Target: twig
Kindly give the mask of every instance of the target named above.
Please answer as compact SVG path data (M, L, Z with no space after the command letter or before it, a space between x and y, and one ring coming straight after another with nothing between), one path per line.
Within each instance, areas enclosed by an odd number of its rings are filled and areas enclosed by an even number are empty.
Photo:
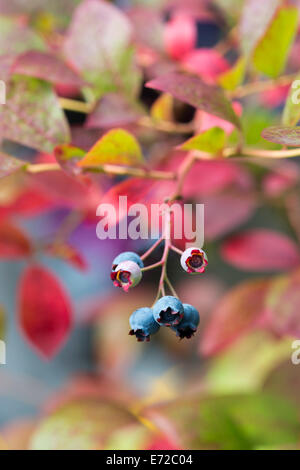
M162 236L141 256L141 259L144 260L159 246L162 241L163 241L164 237Z

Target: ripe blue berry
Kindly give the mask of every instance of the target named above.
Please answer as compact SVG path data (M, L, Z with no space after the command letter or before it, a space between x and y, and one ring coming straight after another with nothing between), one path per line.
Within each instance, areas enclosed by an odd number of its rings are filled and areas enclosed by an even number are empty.
M154 319L153 312L151 308L144 307L138 309L134 311L130 318L129 322L130 322L131 329L129 333L131 335L135 335L138 341L141 342L146 341L150 341L150 336L156 333L160 328L158 324Z
M132 261L136 263L141 268L145 267L144 266L144 264L139 255L133 252L130 252L128 251L126 252L121 253L113 260L112 265L112 271L115 271L115 269L117 266L119 264L124 261Z
M175 326L179 324L183 317L184 312L182 304L178 298L171 296L164 296L156 302L153 308L153 314L155 319L160 325L165 326Z
M205 272L205 269L208 263L207 257L205 252L201 249L196 247L192 247L185 250L181 256L181 265L186 272L191 273L201 273Z
M200 321L199 313L192 305L188 304L183 304L184 311L184 315L182 320L179 324L172 328L180 339L187 338L191 338L196 331Z
M129 288L136 286L140 281L142 277L142 272L140 266L136 263L132 261L124 261L116 266L115 270L111 272L111 278L115 286L123 288L124 291L127 292Z

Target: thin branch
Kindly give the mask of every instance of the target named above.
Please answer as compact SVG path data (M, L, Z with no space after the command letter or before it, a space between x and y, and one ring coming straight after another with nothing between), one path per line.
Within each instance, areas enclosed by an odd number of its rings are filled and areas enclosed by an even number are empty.
M183 253L184 252L173 245L170 245L170 249L175 252L179 254L181 256Z
M153 264L145 267L141 269L142 272L149 271L154 269L163 265L163 262L161 261L158 262Z
M107 164L97 166L84 169L88 172L88 169L99 172L102 172L109 175L135 176L136 177L153 179L164 180L173 180L177 177L175 172L162 171L154 170L148 170L140 168L129 167ZM56 171L61 170L60 165L55 163L44 163L42 164L31 164L26 166L26 171L33 174L42 172L47 171Z
M278 86L282 86L291 84L299 75L294 73L292 74L286 75L274 80L264 80L256 81L242 85L238 87L234 90L228 93L229 98L241 98L253 94L257 93L261 93L268 90Z
M164 238L163 236L162 236L141 256L141 259L144 260L158 247Z
M177 295L176 291L173 286L167 275L165 275L165 280L173 296L174 296L178 298L179 298L178 293Z

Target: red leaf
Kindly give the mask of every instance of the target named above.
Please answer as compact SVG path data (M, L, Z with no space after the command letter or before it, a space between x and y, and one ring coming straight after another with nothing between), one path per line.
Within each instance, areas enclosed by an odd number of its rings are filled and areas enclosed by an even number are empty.
M4 221L0 223L0 259L15 259L22 258L28 256L31 252L31 245L29 240L27 237L19 228L8 222Z
M70 208L76 208L84 210L90 210L95 211L99 203L102 196L102 192L100 186L92 181L89 176L78 175L76 178L60 170L55 171L47 171L31 176L31 180L35 187L53 200L53 201L62 206ZM37 162L40 163L51 162L56 161L54 155L40 154Z
M283 234L271 230L263 229L255 229L232 237L225 242L222 246L221 253L225 260L229 263L240 269L248 271L279 271L292 269L300 264L300 254L297 245L290 238Z
M9 216L13 216L18 215L25 217L33 217L38 215L45 211L53 209L54 205L50 198L46 194L42 193L35 188L26 187L22 192L15 197L15 199L8 204L0 205L0 219L5 218Z
M49 359L55 355L65 342L71 329L71 309L69 300L61 285L54 275L41 266L36 265L28 267L23 274L19 288L19 321L22 331L29 342L43 357Z
M223 297L212 314L211 320L206 328L200 347L200 353L207 355L213 355L223 350L229 346L241 336L251 329L263 322L265 299L271 281L263 280L255 280L246 282L234 288Z
M33 77L39 78L50 82L56 84L71 86L81 87L86 84L75 72L62 61L56 57L48 53L37 51L28 51L18 56L10 71L15 74L27 75Z

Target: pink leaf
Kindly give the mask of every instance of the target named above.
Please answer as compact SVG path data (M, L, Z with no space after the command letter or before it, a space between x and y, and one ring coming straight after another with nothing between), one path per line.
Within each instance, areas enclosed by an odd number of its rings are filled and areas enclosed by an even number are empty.
M231 105L230 101L225 97L224 93L220 88L206 84L199 78L195 76L178 72L172 72L161 76L147 83L146 86L165 92L169 93L178 99L195 107L203 110L210 114L212 114L232 123L235 127L240 128L240 122Z
M71 309L69 300L61 285L54 275L41 266L35 265L26 269L22 277L19 289L19 323L26 338L33 347L45 358L49 359L53 357L64 344L69 334L71 327Z
M222 236L246 222L253 214L256 208L257 204L255 197L249 192L235 190L228 193L224 193L212 195L201 200L205 208L205 239L209 240L213 240Z
M222 246L221 253L225 260L229 263L240 269L248 271L278 271L291 269L299 265L300 261L300 254L297 245L290 238L283 234L267 229L255 229L235 236L228 239Z
M198 196L208 196L224 189L230 185L239 183L239 181L244 181L247 188L251 187L251 180L245 170L231 162L227 161L203 160L202 161L196 162L191 170L186 177L183 189L183 197L188 198ZM200 180L202 184L198 184Z
M300 271L298 270L287 276L281 276L273 281L270 287L266 301L266 314L269 326L278 336L291 335L297 338L300 336L300 318L299 314L300 308Z
M54 56L48 53L37 51L29 51L18 56L12 67L11 72L17 74L26 75L38 78L57 84L68 86L75 86L79 88L86 84L76 73L61 60Z
M110 93L103 96L93 111L88 117L86 125L87 128L106 128L121 127L135 122L141 115L141 110L129 103L123 96L114 93Z
M271 281L263 280L256 280L254 281L248 281L230 290L221 300L214 311L212 312L211 319L204 332L204 336L200 345L200 352L205 355L212 355L220 352L229 346L241 336L260 323L264 315L264 304L266 295Z
M161 204L164 199L174 192L175 184L173 181L164 181L163 184L159 181L153 182L152 180L148 180L137 178L131 178L114 186L106 193L101 201L101 205L106 203L111 204L116 208L116 220L111 211L108 215L108 219L111 217L111 223L117 223L127 214L127 210L122 210L119 206L119 196L127 196L127 207L130 208L133 204L142 203L150 209L151 204Z

